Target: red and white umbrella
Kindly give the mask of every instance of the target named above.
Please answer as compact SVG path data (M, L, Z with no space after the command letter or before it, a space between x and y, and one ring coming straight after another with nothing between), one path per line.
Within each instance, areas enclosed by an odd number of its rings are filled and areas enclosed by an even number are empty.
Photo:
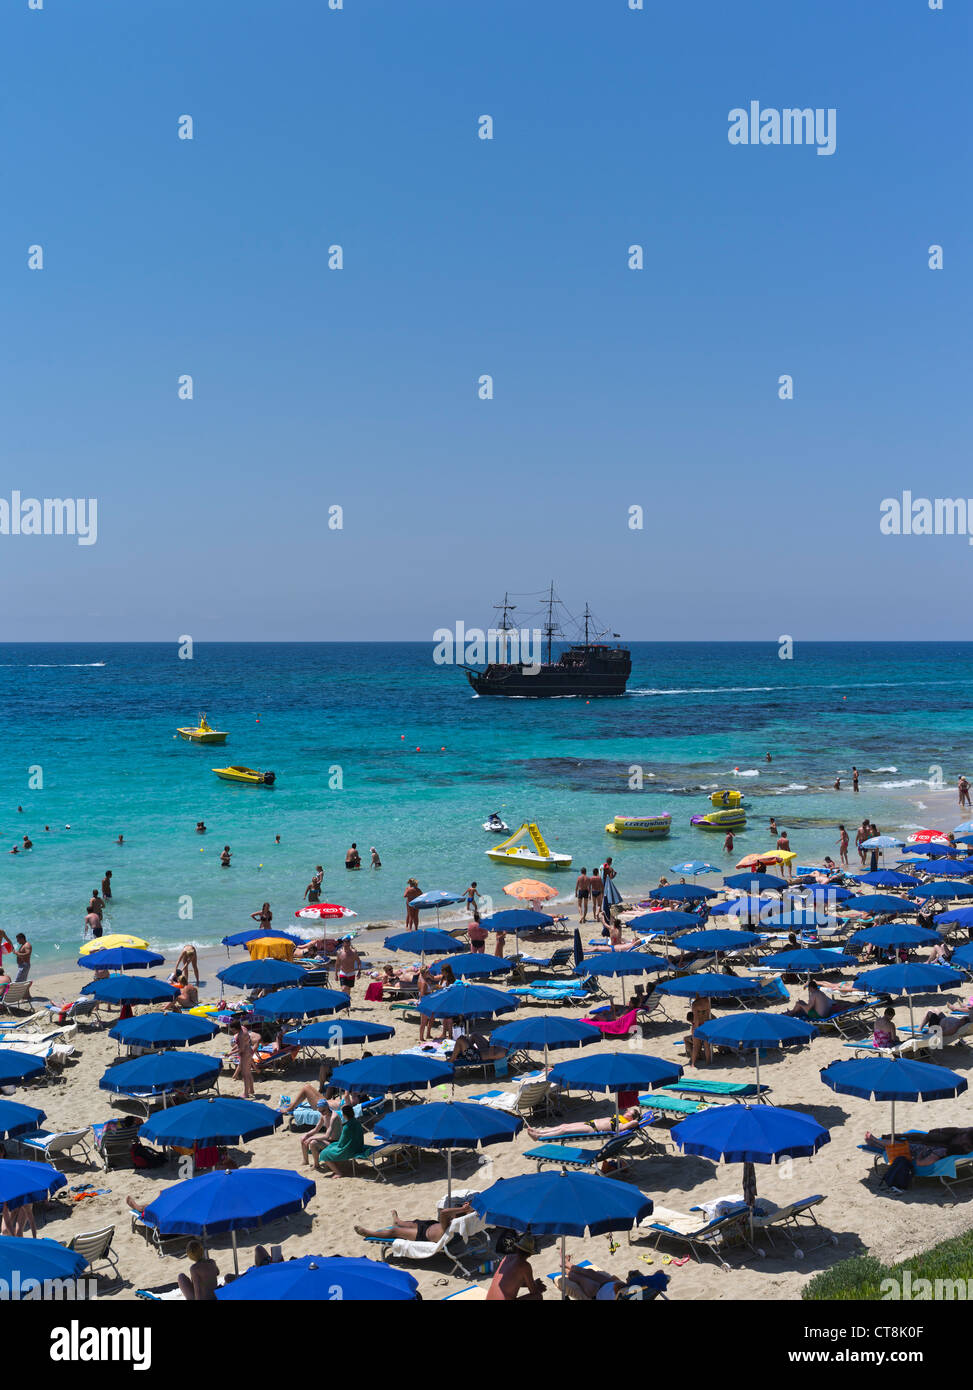
M917 844L926 843L937 843L948 844L946 832L930 829L922 829L907 836L907 843Z
M304 906L295 912L295 917L306 919L329 919L351 917L357 916L356 912L348 907L327 903Z

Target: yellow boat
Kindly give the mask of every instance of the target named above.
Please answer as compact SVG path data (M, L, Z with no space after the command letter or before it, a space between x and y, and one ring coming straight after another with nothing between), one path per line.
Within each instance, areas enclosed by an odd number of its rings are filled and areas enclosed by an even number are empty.
M493 862L508 865L513 864L529 866L535 869L557 870L570 867L573 859L570 855L560 854L549 849L536 824L524 822L514 834L495 848L485 852ZM533 849L517 843L528 835L532 843Z
M187 741L192 741L203 744L224 744L228 736L227 732L214 729L208 724L205 713L199 716L199 724L194 727L181 727L176 730L179 736Z
M725 809L741 807L743 800L742 792L735 789L727 789L718 791L712 793L710 798L712 806Z
M669 835L671 826L671 816L667 813L651 817L637 817L621 815L615 815L612 821L605 826L606 832L623 838L639 839L662 838Z
M703 815L696 815L691 818L691 824L705 830L732 830L745 828L746 822L746 811L742 808L719 810Z
M273 785L276 779L276 774L271 771L264 772L241 766L231 766L222 768L213 768L214 773L221 779L248 785Z

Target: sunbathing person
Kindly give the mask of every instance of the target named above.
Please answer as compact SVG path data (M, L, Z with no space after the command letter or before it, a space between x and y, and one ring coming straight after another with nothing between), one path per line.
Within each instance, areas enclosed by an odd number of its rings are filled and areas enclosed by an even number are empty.
M540 1300L545 1292L543 1282L535 1278L527 1256L536 1252L536 1240L529 1234L520 1235L511 1232L504 1232L497 1237L496 1250L502 1256L486 1296L486 1301Z
M625 1281L602 1271L579 1266L573 1263L571 1256L566 1255L566 1278L576 1285L585 1299L596 1301L614 1301L627 1291L628 1286Z
M478 1033L463 1034L455 1040L450 1059L453 1065L471 1065L500 1060L507 1056L507 1048L491 1044L485 1035Z
M384 1229L372 1230L356 1225L353 1230L362 1237L385 1239L389 1238L420 1242L438 1243L454 1220L472 1213L473 1209L469 1201L459 1205L441 1208L434 1221L401 1221L396 1210L392 1210L392 1224Z
M790 1010L784 1011L785 1016L803 1017L811 1021L818 1019L827 1019L843 1011L842 1007L822 990L818 982L812 978L808 982L808 1001L798 1000Z
M263 1044L255 1051L253 1061L253 1069L257 1071L264 1067L271 1066L276 1062L285 1058L292 1060L296 1058L299 1052L299 1046L283 1044L283 1029L274 1040L267 1044Z
M317 1085L310 1083L303 1084L286 1106L279 1108L279 1113L286 1115L291 1113L299 1106L307 1106L316 1107L325 1095L332 1067L331 1062L324 1062L320 1067Z
M943 1038L949 1038L966 1027L973 1017L973 1005L969 1005L966 1009L954 1014L930 1010L923 1019L921 1025L922 1029L938 1028Z
M163 1012L179 1011L191 1008L198 1004L198 991L195 985L189 985L186 973L181 973L174 982L179 990L179 994L163 1007Z
M541 1139L564 1135L583 1134L585 1125L594 1133L606 1133L621 1132L639 1123L642 1117L642 1109L636 1105L623 1110L620 1114L591 1120L568 1123L550 1127L540 1128L525 1126L530 1139Z

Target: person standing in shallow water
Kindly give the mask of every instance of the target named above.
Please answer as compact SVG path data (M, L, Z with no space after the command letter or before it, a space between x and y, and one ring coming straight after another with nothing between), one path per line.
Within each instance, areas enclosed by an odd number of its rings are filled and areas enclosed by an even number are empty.
M229 867L231 862L231 852L229 844L225 845L220 857L220 863L222 867Z
M112 877L112 871L107 869L101 883L101 893L104 900L110 900L112 896L112 887L111 883Z

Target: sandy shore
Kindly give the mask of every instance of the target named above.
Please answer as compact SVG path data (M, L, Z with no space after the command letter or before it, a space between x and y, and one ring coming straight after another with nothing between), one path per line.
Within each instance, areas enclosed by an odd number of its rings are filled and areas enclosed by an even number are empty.
M952 1197L938 1184L920 1183L901 1197L876 1191L869 1157L856 1149L866 1130L888 1131L889 1106L834 1094L820 1082L818 1071L834 1060L852 1055L838 1040L820 1036L809 1048L762 1060L762 1079L772 1086L772 1102L807 1111L830 1130L831 1140L813 1160L802 1159L781 1167L757 1167L758 1190L780 1205L819 1192L827 1198L817 1211L823 1230L812 1232L802 1259L782 1240L761 1259L746 1251L733 1255L729 1274L711 1260L666 1266L672 1298L796 1298L809 1275L843 1257L867 1250L887 1261L899 1260L967 1226L971 1188L962 1188ZM427 1153L417 1174L318 1179L318 1191L304 1214L240 1235L242 1267L256 1243L284 1243L284 1254L362 1255L370 1250L353 1231L354 1224L385 1225L394 1206L404 1218L432 1218L445 1186L445 1158ZM61 1165L71 1186L88 1177L111 1192L78 1203L58 1202L44 1220L42 1233L64 1242L78 1232L113 1224L123 1283L104 1286L107 1295L129 1299L137 1288L170 1282L186 1264L184 1258L161 1257L131 1228L126 1196L145 1202L176 1178L173 1165L153 1172L111 1171L66 1160ZM106 1028L77 1034L66 1083L44 1088L20 1086L14 1098L45 1109L49 1129L74 1129L109 1118L114 1112L97 1081L119 1053ZM637 1158L625 1177L660 1204L681 1210L741 1191L742 1169L677 1154L670 1140L666 1155ZM454 1157L454 1185L481 1188L500 1177L534 1170L521 1156L532 1142L524 1132L512 1143ZM644 1243L629 1245L625 1234L571 1241L568 1248L614 1273L662 1269L662 1253ZM957 1099L897 1107L898 1128L969 1123L969 1094ZM245 1160L259 1166L301 1167L300 1135L286 1128L247 1145ZM396 1052L415 1044L418 1028L391 1014L386 1003L364 1003L364 983L355 990L354 1016L393 1022L397 1033L384 1048ZM449 1274L444 1261L410 1265L425 1299L441 1298L469 1282ZM649 1038L626 1042L661 1057L686 1061L680 1045L683 1023L653 1024ZM316 1080L317 1064L301 1062L286 1079L258 1080L257 1098L274 1105L301 1082ZM77 969L37 980L35 995L60 1001L73 997L90 976ZM955 792L924 793L932 824L956 824ZM736 1060L719 1059L698 1074L725 1080L753 1080L752 1067ZM228 959L222 949L203 957L203 1001L219 997L215 973ZM964 1075L970 1073L973 1052L959 1044L940 1059ZM610 1114L612 1105L606 1096L595 1105L571 1101L570 1119ZM558 1265L553 1239L534 1260L535 1271L546 1273ZM455 1099L508 1083L478 1080L455 1085ZM231 1270L228 1236L210 1243L220 1266ZM195 1050L213 1055L227 1052L222 1036ZM221 1078L222 1094L241 1094L240 1084ZM369 943L369 958L378 964L391 956ZM968 985L943 999L966 999ZM915 1000L920 1011L932 1005L925 997ZM342 1053L346 1061L360 1054L356 1047ZM509 1018L529 1014L530 1005Z

